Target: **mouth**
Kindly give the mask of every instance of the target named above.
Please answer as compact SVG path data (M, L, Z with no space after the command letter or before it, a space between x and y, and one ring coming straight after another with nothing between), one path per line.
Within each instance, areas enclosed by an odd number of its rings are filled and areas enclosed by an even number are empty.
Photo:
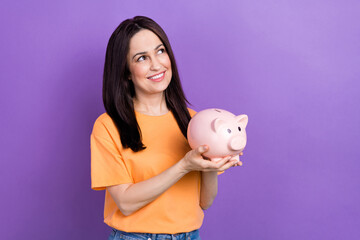
M153 75L149 77L146 78L152 81L159 82L163 80L165 76L165 72L167 71L164 71L158 74L154 75Z

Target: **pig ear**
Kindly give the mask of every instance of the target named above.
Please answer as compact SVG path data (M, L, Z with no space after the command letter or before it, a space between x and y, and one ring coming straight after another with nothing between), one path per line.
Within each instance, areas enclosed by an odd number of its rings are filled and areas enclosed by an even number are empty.
M248 116L244 114L243 115L239 115L234 118L236 118L236 122L242 125L244 129L247 125L248 121Z
M225 123L224 121L218 118L216 118L216 119L212 121L212 130L216 132L218 132L218 131L222 124L223 125Z

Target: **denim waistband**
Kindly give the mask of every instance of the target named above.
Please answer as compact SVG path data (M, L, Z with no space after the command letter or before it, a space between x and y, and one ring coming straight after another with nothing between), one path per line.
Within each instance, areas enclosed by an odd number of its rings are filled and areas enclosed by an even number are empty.
M125 232L115 229L114 228L111 234L113 238L113 240L119 240L117 239L126 240L132 240L136 239L143 240L200 240L199 234L199 230L195 230L190 232L179 233L175 234L159 234L145 233Z

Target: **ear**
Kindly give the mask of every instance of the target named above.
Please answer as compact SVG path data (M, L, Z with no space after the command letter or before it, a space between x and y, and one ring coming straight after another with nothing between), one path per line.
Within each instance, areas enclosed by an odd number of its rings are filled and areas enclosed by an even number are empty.
M218 118L216 118L216 119L212 121L212 130L216 132L218 132L218 131L221 126L222 125L226 122Z
M132 79L130 71L127 70L125 74L127 79L129 80L133 80Z
M244 129L247 125L248 123L248 116L244 114L240 115L239 115L234 118L236 118L236 122L242 125Z

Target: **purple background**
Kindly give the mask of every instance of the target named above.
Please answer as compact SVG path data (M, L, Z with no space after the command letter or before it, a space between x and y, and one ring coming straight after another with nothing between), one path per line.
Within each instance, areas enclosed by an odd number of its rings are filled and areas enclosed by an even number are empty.
M223 108L238 114L246 113L249 117L248 144L243 157L244 166L232 169L220 176L219 193L214 205L207 211L201 234L204 240L227 239L360 239L360 149L360 93L360 1L307 0L287 1L242 0L238 1L141 1L99 0L65 1L2 1L0 7L1 28L0 48L1 160L0 164L1 200L0 235L2 239L107 239L109 229L103 222L104 193L90 190L90 160L89 137L95 118L104 112L101 95L103 63L107 42L112 32L122 20L137 15L146 15L157 21L167 32L174 50L185 91L195 110L211 107Z

